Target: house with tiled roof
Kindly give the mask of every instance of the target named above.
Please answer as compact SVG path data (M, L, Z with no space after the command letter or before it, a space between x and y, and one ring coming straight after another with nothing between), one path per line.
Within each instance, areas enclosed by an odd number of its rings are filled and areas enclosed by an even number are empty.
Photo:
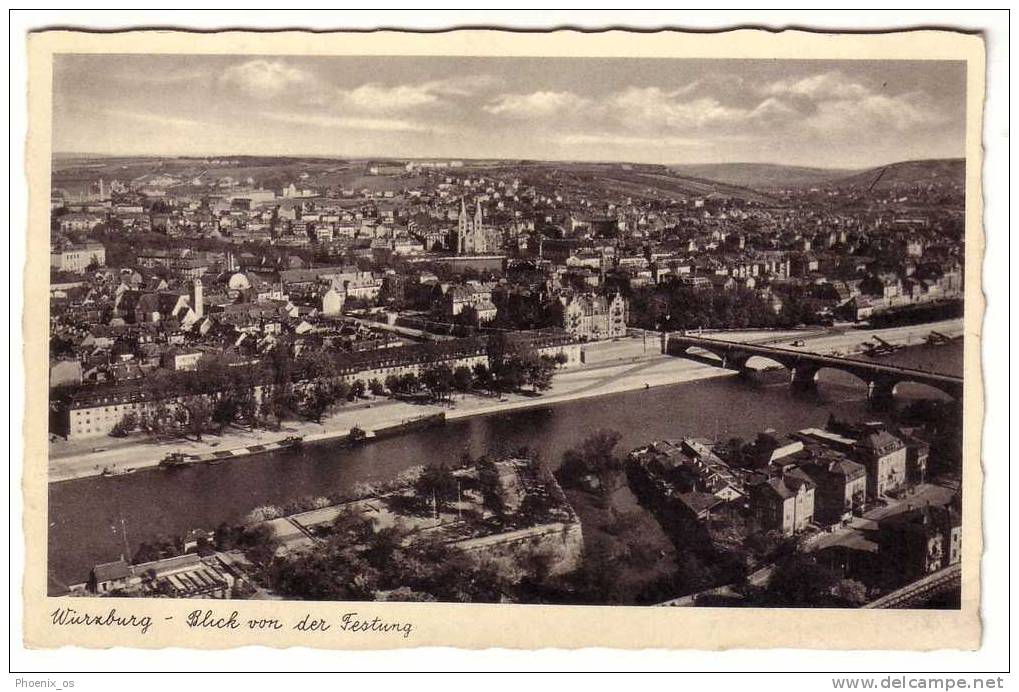
M88 592L95 595L115 595L184 598L213 598L224 599L231 596L236 579L231 570L216 556L202 557L195 552L133 565L126 562L123 557L115 561L95 565L85 586Z
M784 474L773 476L762 482L751 487L750 495L752 510L765 531L778 531L786 535L792 535L806 529L813 522L816 485L808 475L796 468Z
M561 298L564 307L563 328L575 337L586 340L596 340L618 338L625 336L627 332L627 316L628 310L626 301L618 292L613 296L604 296L591 293L569 294Z

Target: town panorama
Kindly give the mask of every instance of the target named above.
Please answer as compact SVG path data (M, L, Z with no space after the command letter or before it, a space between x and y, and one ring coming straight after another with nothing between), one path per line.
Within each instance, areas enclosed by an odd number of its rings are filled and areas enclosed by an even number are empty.
M54 154L52 161L49 332L49 590L50 595L679 606L958 608L961 558L962 373L965 159L931 157L852 167L724 163L695 164L457 157L216 154Z

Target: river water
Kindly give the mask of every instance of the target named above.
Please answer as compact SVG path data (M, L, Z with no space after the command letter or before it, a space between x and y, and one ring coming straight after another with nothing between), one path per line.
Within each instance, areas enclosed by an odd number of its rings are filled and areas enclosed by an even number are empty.
M822 370L816 392L795 392L779 372L752 382L734 375L557 404L548 407L465 419L351 448L330 442L211 466L199 466L171 471L147 470L116 478L95 477L49 484L49 587L52 593L85 580L93 563L114 560L126 551L121 525L126 528L128 548L132 554L140 542L181 535L194 528L214 528L222 522L237 523L253 508L265 504L281 505L298 498L347 492L356 482L388 480L411 466L441 462L455 464L465 451L478 455L529 446L547 463L558 464L561 454L601 427L621 432L620 452L659 438L688 436L752 438L767 427L782 433L824 424L829 414L854 419L879 417L868 409L865 385L848 374ZM963 347L961 339L939 346L917 346L889 355L878 362L961 376ZM922 386L902 385L897 394L899 401L920 397L938 398L941 394Z

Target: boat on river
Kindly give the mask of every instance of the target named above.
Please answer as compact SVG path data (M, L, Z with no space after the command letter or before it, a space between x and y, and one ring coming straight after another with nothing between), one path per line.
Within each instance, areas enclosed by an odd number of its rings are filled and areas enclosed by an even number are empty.
M138 468L130 467L123 469L117 469L115 465L114 467L104 467L100 475L104 477L114 477L132 474L136 472Z
M192 455L185 454L181 452L170 452L165 455L159 463L159 467L165 469L187 466L194 462Z

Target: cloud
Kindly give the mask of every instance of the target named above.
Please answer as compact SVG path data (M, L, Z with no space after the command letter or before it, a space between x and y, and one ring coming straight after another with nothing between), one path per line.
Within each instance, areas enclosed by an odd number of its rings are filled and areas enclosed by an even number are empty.
M234 65L226 69L220 77L221 84L234 88L256 98L269 99L295 89L316 87L317 81L311 73L283 62L263 59L255 59L244 63Z
M147 112L113 109L105 112L110 116L156 126L178 128L192 128L197 126L201 123L191 119Z
M425 85L407 85L385 86L374 83L368 83L351 90L341 91L338 95L338 102L341 106L345 106L364 111L380 110L385 111L400 111L423 107L436 103L439 99L439 95Z
M816 111L804 119L804 125L818 131L833 134L842 134L866 131L878 133L882 131L906 132L919 128L939 125L947 121L946 116L933 106L924 95L912 93L896 96L888 96L880 94L871 94L859 99L844 99L825 101L818 104Z
M763 147L793 136L805 141L883 141L909 131L935 126L949 121L926 94L919 92L884 94L839 72L824 72L759 84L729 78L717 83L707 80L695 80L677 88L654 86L630 86L596 97L568 91L540 91L500 94L482 107L486 114L525 122L540 138L570 146L636 148L703 146L704 142L726 143L730 146Z
M679 147L695 147L707 145L704 139L666 136L659 137L651 136L628 135L613 133L578 133L563 135L554 139L558 143L575 146L593 146L642 147L674 146Z
M695 82L680 89L670 91L655 87L631 87L609 96L602 111L603 115L616 121L620 128L633 132L652 131L663 136L680 136L693 133L710 133L714 136L738 134L760 138L778 135L796 130L828 137L878 136L887 131L901 132L945 123L947 118L925 93L917 92L892 95L881 93L838 72L827 72L800 78L775 81L752 90L758 92L760 100L744 99L740 105L722 102L723 94L711 95L705 93L703 84Z
M772 95L765 103L770 101L775 109L780 109L792 116L799 114L803 126L832 136L868 132L894 131L901 132L941 124L948 118L924 92L912 92L893 94L881 93L866 85L852 80L840 72L827 72L794 80L781 80L764 85L761 92Z
M616 118L622 121L635 120L642 126L685 130L702 128L710 126L745 121L750 114L747 110L722 104L717 98L710 96L703 96L692 99L684 99L681 92L669 92L656 87L647 87L643 88L631 87L615 95L609 102Z
M300 113L268 112L262 116L276 121L298 125L337 129L379 131L386 132L442 132L445 128L424 123L413 122L405 119L337 116L311 113Z
M777 98L769 97L760 103L747 114L747 119L759 125L781 125L802 118L802 113L787 103Z
M126 65L121 67L111 76L117 80L134 84L141 83L160 85L180 85L199 82L210 79L215 73L209 67L189 66L171 67L161 66L154 68L150 66L145 68L132 65Z
M352 89L338 90L336 100L338 106L366 112L381 111L396 112L428 107L442 103L450 97L468 97L499 82L489 75L474 75L440 80L433 80L417 84L384 85L377 83L367 83Z
M522 118L547 117L567 112L588 108L591 104L590 100L567 91L540 91L527 94L501 94L482 108L490 114L516 118Z
M666 90L656 87L631 87L609 94L605 98L596 100L567 91L539 91L526 94L502 94L483 107L488 114L520 119L530 119L536 122L555 119L555 124L575 127L580 123L599 130L617 128L641 136L648 136L649 131L665 137L669 131L692 131L714 126L745 122L755 117L752 109L745 109L723 104L716 97L703 95L692 98L688 96L691 92L704 90L702 82L696 81L675 90Z
M872 92L869 88L857 82L851 81L847 76L840 72L828 72L797 79L778 80L764 86L762 90L765 94L774 95L788 95L804 97L815 100L834 99L852 99L864 97Z

